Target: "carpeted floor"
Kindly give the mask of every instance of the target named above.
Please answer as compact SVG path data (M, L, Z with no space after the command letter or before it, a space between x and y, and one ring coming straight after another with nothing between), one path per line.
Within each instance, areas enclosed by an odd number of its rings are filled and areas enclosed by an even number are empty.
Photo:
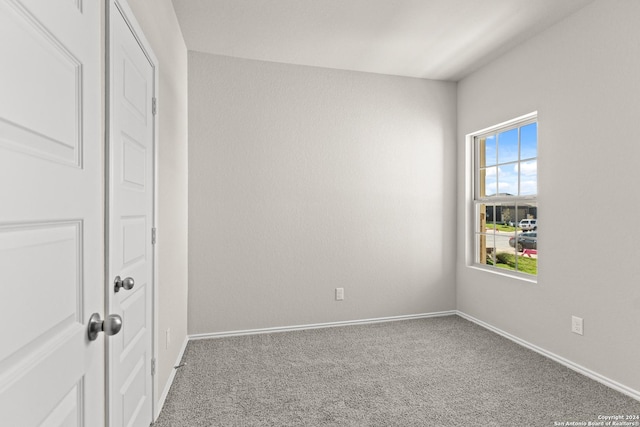
M555 426L572 421L588 423L601 421L598 416L625 415L640 415L640 403L485 329L457 316L443 317L363 325L193 341L188 344L183 360L186 365L179 369L161 414L154 427L241 426Z

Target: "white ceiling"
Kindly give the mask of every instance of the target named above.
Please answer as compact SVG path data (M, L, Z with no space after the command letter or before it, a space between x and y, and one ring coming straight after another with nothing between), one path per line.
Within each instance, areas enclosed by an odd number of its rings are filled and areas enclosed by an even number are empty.
M594 0L173 0L187 48L191 50L243 58L405 76L456 81L523 41L579 9Z

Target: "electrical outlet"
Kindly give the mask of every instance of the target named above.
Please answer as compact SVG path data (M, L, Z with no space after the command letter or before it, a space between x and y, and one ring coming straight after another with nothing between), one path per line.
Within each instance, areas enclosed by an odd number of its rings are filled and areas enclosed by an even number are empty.
M169 327L166 331L166 347L164 348L168 349L170 345L171 339L171 331Z
M336 301L339 301L344 300L344 288L336 288L335 291L335 297Z
M583 335L583 319L579 317L573 316L572 317L572 324L571 331L576 334Z

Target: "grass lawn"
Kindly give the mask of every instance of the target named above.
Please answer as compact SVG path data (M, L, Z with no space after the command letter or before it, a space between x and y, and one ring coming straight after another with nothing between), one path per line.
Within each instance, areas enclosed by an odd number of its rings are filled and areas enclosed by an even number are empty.
M529 274L536 275L537 273L537 258L531 258L524 256L518 256L518 271ZM516 266L515 255L510 253L502 252L497 254L497 262L496 267L514 271L516 270ZM490 261L486 262L489 264Z
M514 232L517 228L517 230L521 230L519 228L512 226L505 225L501 224L486 224L486 228L487 230L496 228L496 230L504 232Z

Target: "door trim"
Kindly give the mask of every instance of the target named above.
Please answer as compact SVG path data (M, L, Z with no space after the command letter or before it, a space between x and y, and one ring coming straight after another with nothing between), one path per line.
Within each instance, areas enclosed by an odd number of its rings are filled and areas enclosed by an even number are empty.
M105 5L105 61L104 65L105 79L105 176L104 178L105 194L104 212L105 218L105 261L104 265L105 273L105 314L109 310L110 300L113 296L111 279L109 275L109 237L110 229L109 225L110 199L110 133L112 92L111 81L111 41L110 18L111 8L115 8L120 12L153 69L153 92L152 97L158 103L159 83L158 61L133 12L126 0L106 0ZM158 351L158 338L157 334L158 314L158 298L157 285L158 277L157 266L157 239L151 246L152 277L151 282L151 337L152 359L157 361ZM153 124L152 149L152 218L151 229L157 229L158 194L157 190L158 170L158 125L156 109L152 115ZM108 341L105 350L105 426L111 426L111 421L109 417L109 401L110 397L109 386L112 382L110 366L109 348ZM151 405L151 419L155 423L157 408L157 368L152 376Z

